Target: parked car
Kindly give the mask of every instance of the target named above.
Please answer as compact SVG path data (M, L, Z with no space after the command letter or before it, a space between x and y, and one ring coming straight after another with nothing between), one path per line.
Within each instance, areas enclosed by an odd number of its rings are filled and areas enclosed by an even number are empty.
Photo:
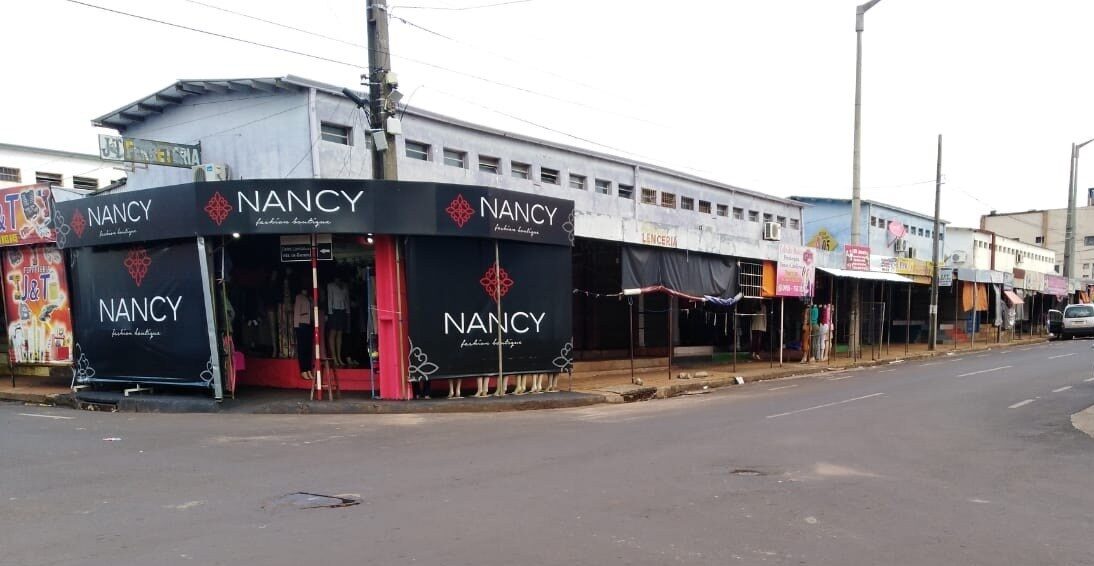
M1070 339L1076 336L1094 335L1094 305L1076 304L1078 305L1068 305L1063 312L1063 327L1060 333L1064 339Z
M1048 311L1047 316L1047 328L1051 339L1059 339L1062 337L1063 319L1063 312L1059 310L1053 309Z

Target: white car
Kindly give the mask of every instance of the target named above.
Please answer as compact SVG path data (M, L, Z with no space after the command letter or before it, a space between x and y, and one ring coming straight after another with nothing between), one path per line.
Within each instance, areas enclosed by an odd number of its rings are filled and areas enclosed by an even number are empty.
M1077 304L1075 305L1068 305L1063 312L1063 327L1061 333L1062 338L1066 339L1070 339L1076 336L1094 335L1094 305Z

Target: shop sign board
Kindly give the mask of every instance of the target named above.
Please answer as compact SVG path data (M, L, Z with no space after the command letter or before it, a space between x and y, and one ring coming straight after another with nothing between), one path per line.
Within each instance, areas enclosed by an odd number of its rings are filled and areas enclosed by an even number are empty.
M852 271L870 271L870 247L866 245L845 245L845 269Z
M202 164L200 144L181 144L169 142L99 134L99 140L100 156L103 160L128 162L186 168L190 168Z
M939 271L939 278L938 285L941 287L950 287L953 285L954 275L953 271L948 269L944 269Z
M815 284L815 252L812 248L788 245L779 245L779 259L776 269L776 296L783 297L812 297Z
M311 236L280 236L280 257L282 263L297 262L311 262ZM316 236L317 261L330 261L334 260L332 237L328 234Z
M678 247L678 239L675 227L666 227L644 222L640 224L641 244L653 246L674 248Z
M195 239L152 244L74 249L69 252L73 288L73 320L75 328L74 369L78 383L107 382L164 384L213 388L217 363L211 350L206 301L207 283L202 276L200 252Z
M65 264L62 252L50 244L6 248L3 253L4 273L4 290L7 319L7 331L11 361L16 364L53 364L68 365L72 360L73 331Z
M1068 293L1068 279L1061 276L1045 274L1044 279L1044 290L1045 294L1060 297L1066 296Z
M500 341L504 374L538 373L556 373L568 370L572 362L572 307L571 252L565 247L479 239L411 237L406 245L406 272L410 346L408 373L413 381L498 375Z
M345 234L440 235L511 240L571 247L574 235L574 210L572 201L488 187L412 182L317 179L307 178L194 183L71 200L57 204L58 244L61 248L204 236L224 236L232 234Z
M11 187L0 189L0 246L10 246L54 242L53 217L51 209L52 201L50 185L43 183L41 184Z

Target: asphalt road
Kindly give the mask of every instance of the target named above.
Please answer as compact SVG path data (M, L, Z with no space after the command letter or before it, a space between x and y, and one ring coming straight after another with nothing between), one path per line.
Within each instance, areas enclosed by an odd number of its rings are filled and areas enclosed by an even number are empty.
M1094 564L1094 440L1071 427L1068 416L1094 404L1093 342L1072 341L736 387L711 394L619 406L493 415L294 416L109 414L0 404L0 565L362 564L485 565L560 564L1029 565ZM300 508L315 500L283 497L294 492L360 497L361 505L336 508Z

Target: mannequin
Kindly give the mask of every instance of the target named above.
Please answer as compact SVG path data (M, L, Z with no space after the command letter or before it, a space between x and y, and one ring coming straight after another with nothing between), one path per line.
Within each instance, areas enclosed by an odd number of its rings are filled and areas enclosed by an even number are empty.
M462 398L462 394L461 390L462 386L462 379L458 378L454 379L448 379L449 392L448 399Z
M527 393L527 386L528 374L518 374L516 381L516 385L513 393L516 395L523 395Z
M801 340L802 358L800 364L807 364L812 354L812 341L811 332L813 329L810 322L812 307L808 306L803 310L803 320L801 336Z
M532 384L531 393L535 394L539 394L543 393L543 380L544 374L540 373L532 375Z
M552 373L548 375L548 381L547 392L558 392L558 379L560 375L559 373Z
M307 287L301 287L293 303L293 316L292 320L296 331L296 348L301 378L307 380L313 379L314 348L313 337L312 304Z
M345 363L342 354L342 345L344 332L348 329L349 315L349 293L347 285L340 275L336 275L331 283L327 287L327 334L328 352L336 367L343 367Z
M509 375L504 375L498 379L498 386L495 391L495 397L502 397L506 395L508 387L509 379Z
M485 397L489 396L489 383L490 377L486 376L481 376L477 378L477 389L475 397Z

